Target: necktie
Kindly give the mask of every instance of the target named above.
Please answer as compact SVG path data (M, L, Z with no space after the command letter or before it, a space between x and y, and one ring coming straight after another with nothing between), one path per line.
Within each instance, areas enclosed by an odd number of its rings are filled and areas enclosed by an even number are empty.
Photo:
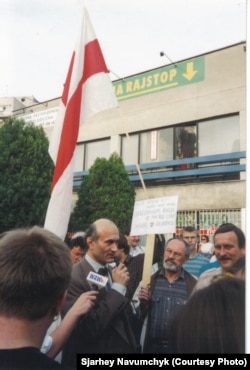
M108 268L104 266L105 267L101 267L98 271L98 275L99 274L108 278L108 279L107 283L105 287L107 291L110 290L111 286L110 279L109 275Z
M101 267L100 269L99 267L98 274L99 274L103 276L109 277L108 276L108 271L107 267Z

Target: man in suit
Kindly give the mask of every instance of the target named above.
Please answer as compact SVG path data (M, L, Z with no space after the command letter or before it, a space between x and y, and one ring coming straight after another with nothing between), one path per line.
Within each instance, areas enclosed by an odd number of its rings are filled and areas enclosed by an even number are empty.
M125 265L121 263L109 271L109 278L111 285L111 289L107 290L106 287L100 289L94 308L86 314L80 318L70 338L63 349L63 363L68 366L74 367L76 364L76 354L79 353L121 353L132 353L136 351L135 339L125 312L125 308L129 301L126 297L126 287L129 280L129 274ZM117 226L111 221L107 219L99 219L92 224L86 233L86 241L88 245L88 251L81 261L73 266L71 283L69 287L67 299L63 311L63 315L67 312L81 293L92 289L91 284L87 281L87 277L90 271L98 273L99 269L104 268L114 261L115 254L117 250L117 245L119 238L119 232Z

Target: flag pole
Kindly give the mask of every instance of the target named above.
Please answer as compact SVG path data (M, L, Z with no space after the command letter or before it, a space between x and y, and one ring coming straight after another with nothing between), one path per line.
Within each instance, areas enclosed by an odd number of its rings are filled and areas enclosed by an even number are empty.
M141 171L138 163L136 159L135 162L135 163L137 170L142 186L145 193L147 193L147 191L143 177L141 173ZM131 152L133 153L134 158L136 158L136 155L134 147L131 144L130 136L129 135L126 129L125 132L126 137L127 137ZM126 127L124 118L121 113L121 111L119 108L119 113L120 119L122 123L124 128Z
M155 242L155 234L147 234L146 237L146 243L145 256L143 265L142 284L143 286L147 286L150 284L152 271ZM146 195L148 198L148 194L146 186L142 176L140 168L136 160L136 166L140 179L144 192ZM125 131L125 133L129 143L132 154L133 152L134 158L136 158L136 154L134 148L131 144L130 137L127 131ZM124 127L125 127L125 121L121 114L121 112L119 108L119 113L121 121Z

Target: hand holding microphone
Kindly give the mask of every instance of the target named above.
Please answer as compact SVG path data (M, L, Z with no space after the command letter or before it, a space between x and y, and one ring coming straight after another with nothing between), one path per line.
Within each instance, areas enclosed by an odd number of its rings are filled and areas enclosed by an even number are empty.
M119 265L113 268L112 271L112 276L113 282L119 283L120 284L126 286L127 284L130 279L129 273L127 268L124 264L120 263L119 264Z
M82 293L71 308L71 314L77 317L78 317L86 313L91 310L94 306L98 293L97 291L87 291L89 292Z

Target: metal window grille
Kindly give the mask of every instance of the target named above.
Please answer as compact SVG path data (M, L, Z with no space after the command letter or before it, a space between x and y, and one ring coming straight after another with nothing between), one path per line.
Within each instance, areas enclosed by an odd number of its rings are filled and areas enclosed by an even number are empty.
M213 235L216 229L223 223L229 222L234 224L241 228L241 209L224 209L216 210L204 210L182 211L177 211L176 230L176 234L180 235L181 231L184 226L192 226L198 229L200 234Z

